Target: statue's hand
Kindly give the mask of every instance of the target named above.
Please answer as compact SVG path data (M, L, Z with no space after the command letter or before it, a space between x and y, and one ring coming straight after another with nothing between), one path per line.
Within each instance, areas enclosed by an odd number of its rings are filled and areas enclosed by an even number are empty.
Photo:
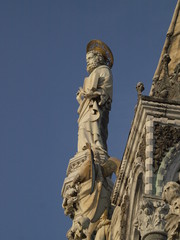
M85 95L85 93L83 89L81 88L83 87L80 87L76 94L76 98L80 105Z
M92 98L93 94L93 91L88 91L90 92L85 93L84 97L87 98Z
M82 87L80 87L77 92L76 94L78 97L78 95L82 96L83 95L84 97L85 93Z
M97 91L93 92L91 89L90 91L86 93L84 97L87 98L91 98L89 99L96 98L101 95L101 93Z

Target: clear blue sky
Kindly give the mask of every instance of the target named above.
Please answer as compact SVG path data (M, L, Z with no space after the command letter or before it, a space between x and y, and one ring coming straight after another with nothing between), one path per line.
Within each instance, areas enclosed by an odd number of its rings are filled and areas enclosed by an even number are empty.
M137 100L136 83L142 80L146 89L144 94L148 95L155 70L177 0L76 0L0 0L0 7L0 141L0 240L66 240L65 234L72 224L64 214L62 208L61 190L69 159L75 155L77 142L77 103L75 97L78 87L82 85L83 79L86 75L85 54L86 44L92 39L100 39L108 44L114 54L114 65L113 69L114 81L114 93L112 109L110 117L108 146L110 155L121 159L123 154L134 113L134 109Z

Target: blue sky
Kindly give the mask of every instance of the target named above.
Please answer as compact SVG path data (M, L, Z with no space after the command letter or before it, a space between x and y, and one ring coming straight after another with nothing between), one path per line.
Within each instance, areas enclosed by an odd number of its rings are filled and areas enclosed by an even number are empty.
M61 190L69 159L76 154L77 146L77 110L78 106L75 97L78 87L82 86L86 71L85 56L86 44L92 39L99 39L107 43L114 55L114 65L112 70L114 78L114 92L112 109L110 116L108 146L110 155L121 159L123 154L134 113L134 109L137 101L136 83L142 81L145 86L144 94L148 95L160 54L177 0L93 0L89 1L85 0L0 0L0 141L0 240L65 240L66 231L71 227L71 222L64 214L62 208Z

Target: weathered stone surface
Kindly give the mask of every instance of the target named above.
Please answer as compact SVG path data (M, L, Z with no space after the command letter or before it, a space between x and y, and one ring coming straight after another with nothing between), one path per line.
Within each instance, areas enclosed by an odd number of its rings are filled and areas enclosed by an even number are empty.
M114 212L113 213L112 221L111 224L111 228L110 235L112 240L124 240L126 239L126 235L128 222L128 218L129 202L129 197L127 193L127 191L122 200L121 205L116 207Z
M145 88L144 89L144 84L142 82L138 82L136 86L136 88L138 95L141 95Z
M164 187L162 196L165 201L169 204L170 209L167 215L166 216L166 224L165 228L168 233L168 240L179 240L180 238L180 185L175 182L168 182Z
M163 158L169 150L172 147L176 144L180 142L180 128L174 127L170 125L163 125L159 123L155 123L154 126L154 160L153 165L155 174L158 170L160 165Z
M140 157L142 160L143 161L145 162L146 156L145 149L146 151L146 133L145 133L142 138L142 140L140 144L139 149L137 153L137 157Z
M78 152L71 160L70 158L69 164L67 170L67 176L74 172L81 166L83 162L87 160L89 152L87 151L89 150L83 150L85 151ZM107 152L104 151L100 149L96 148L92 148L93 150L94 157L95 161L100 163L101 164L105 163L109 157L107 153Z
M110 200L111 194L113 188L113 184L109 177L111 176L113 172L117 175L119 171L120 163L118 159L114 158L110 158L105 162L101 164L100 159L94 159L93 151L90 144L87 144L87 150L86 154L87 158L81 165L74 173L70 173L67 179L71 177L69 183L64 187L63 192L63 207L66 215L68 215L73 219L73 223L67 234L68 239L74 239L79 240L83 238L91 239L95 232L97 236L95 238L103 237L107 240L110 233L110 221L112 213L112 209Z
M160 235L166 236L166 234L164 230L165 226L165 217L169 210L167 204L166 204L161 200L160 199L147 196L144 196L140 204L139 211L138 209L137 217L134 223L136 228L138 229L141 235L142 239L150 239L150 235L154 240L156 236L162 236Z
M160 59L155 73L151 90L150 95L159 98L175 100L179 100L180 98L180 53L179 49L180 43L180 30L179 32L180 24L180 1L178 0L177 4L167 35Z

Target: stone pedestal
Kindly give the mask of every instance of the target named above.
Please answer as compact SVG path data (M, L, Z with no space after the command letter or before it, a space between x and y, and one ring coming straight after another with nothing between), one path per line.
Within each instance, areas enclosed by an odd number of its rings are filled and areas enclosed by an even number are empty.
M78 152L74 157L69 160L69 162L66 174L67 176L64 181L61 193L61 194L63 198L65 194L68 187L72 181L75 176L77 171L84 161L86 161L88 156L89 152L88 150L83 150L85 151ZM107 152L97 148L98 149L93 149L94 156L94 160L100 163L101 164L105 163L108 159L109 157L107 153Z
M74 157L70 159L68 166L66 176L67 174L67 176L64 181L62 189L61 194L63 198L63 202L62 207L63 205L65 215L67 215L73 220L71 228L68 230L67 234L67 238L70 239L78 240L83 239L86 237L86 233L89 223L89 219L82 215L82 211L79 207L78 198L79 185L77 184L73 185L71 184L75 177L77 176L78 170L83 163L88 159L89 159L91 153L90 153L89 149L85 150L77 153ZM93 153L93 160L101 165L107 161L109 157L107 153L104 151L98 148L94 149L92 149Z

